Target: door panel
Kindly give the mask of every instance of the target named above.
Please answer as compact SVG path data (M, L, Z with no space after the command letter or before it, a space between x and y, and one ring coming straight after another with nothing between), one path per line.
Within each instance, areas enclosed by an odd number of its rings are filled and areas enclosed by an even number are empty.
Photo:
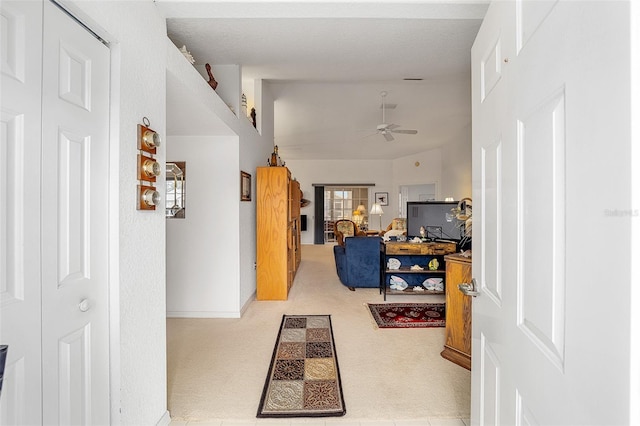
M483 178L481 185L480 199L483 210L481 214L482 222L480 240L482 245L481 253L496 259L501 259L501 238L502 226L501 195L501 172L502 166L501 141L497 140L480 148L480 165ZM502 283L497 261L487 264L481 264L480 280L484 287L485 293L495 304L496 308L500 308L502 303Z
M58 370L60 374L59 389L59 424L92 424L91 401L91 368L92 364L91 351L86 349L91 345L90 323L60 338L58 350L59 357Z
M607 205L629 205L630 177L629 74L629 2L520 1L491 3L472 50L473 167L474 221L474 275L478 280L480 295L473 301L472 424L587 425L629 423L629 306L630 282L628 268L617 266L630 264L629 222L606 220ZM599 320L597 312L606 309L607 321Z
M558 2L558 0L538 0L534 1L526 0L516 0L516 24L517 50L519 53L540 25Z
M514 2L498 2L491 5L476 39L472 52L473 128L473 148L472 153L474 206L473 271L481 296L473 299L472 338L472 400L471 415L473 424L486 425L511 424L514 393L509 390L504 381L505 370L508 370L509 355L507 351L509 338L507 323L513 319L515 291L504 271L505 262L515 262L515 220L508 212L516 206L509 195L515 192L515 179L510 179L508 173L515 173L515 146L507 144L515 132L507 127L513 116L512 106L505 95L508 79L509 57L515 50L512 21L506 18L515 14Z
M88 242L91 236L87 234L90 219L88 216L89 212L84 205L84 200L90 196L89 189L89 183L85 171L91 171L89 156L91 148L90 138L72 134L67 131L60 131L58 138L58 170L66 170L58 176L58 215L59 219L58 242L58 278L59 286L70 285L76 282L89 279L89 266L88 261L90 257Z
M479 412L476 417L480 419L480 424L499 426L501 425L501 405L502 401L501 392L501 363L494 349L487 339L485 335L480 335L480 341L479 384L482 390L479 396Z
M536 347L546 355L562 371L564 362L565 294L565 222L565 97L564 90L560 90L545 101L538 105L521 120L517 121L518 131L519 173L518 180L519 204L520 242L518 262L518 326Z
M0 60L2 90L0 120L0 343L9 345L8 355L0 401L0 425L29 425L41 423L41 377L40 270L40 213L41 104L42 2L2 1L0 7L2 38Z
M43 384L43 410L45 422L64 424L109 424L108 291L108 223L106 203L108 191L109 49L54 5L46 0L44 7L44 64L43 87L48 88L43 93L43 156L42 207L42 250Z

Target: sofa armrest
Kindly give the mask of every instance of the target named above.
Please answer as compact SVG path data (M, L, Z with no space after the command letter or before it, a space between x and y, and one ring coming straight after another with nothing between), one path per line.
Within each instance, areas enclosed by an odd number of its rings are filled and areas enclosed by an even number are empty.
M341 282L345 285L349 285L347 281L347 277L346 264L347 260L346 258L345 247L337 245L336 244L333 248L336 267L336 272Z
M377 288L380 284L380 251L381 237L347 237L345 241L346 265L346 274L349 285L355 287L372 287Z

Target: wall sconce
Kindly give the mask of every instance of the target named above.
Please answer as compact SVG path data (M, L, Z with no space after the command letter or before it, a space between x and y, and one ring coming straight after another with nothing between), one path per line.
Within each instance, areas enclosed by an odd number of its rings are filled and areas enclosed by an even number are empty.
M158 146L160 146L161 139L157 132L151 129L148 117L143 117L143 124L138 124L138 130L137 147L139 151L137 162L137 178L140 183L137 187L137 210L155 210L161 199L160 193L155 188L156 177L161 174L161 167L154 157Z

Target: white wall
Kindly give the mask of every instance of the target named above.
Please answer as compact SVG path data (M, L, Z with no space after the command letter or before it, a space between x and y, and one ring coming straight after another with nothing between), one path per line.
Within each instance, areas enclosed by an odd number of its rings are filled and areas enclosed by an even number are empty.
M240 111L240 92L241 88L240 73L240 65L212 65L211 68L214 78L219 83L215 91L219 96L231 109L237 116L243 115ZM209 79L205 64L194 64L194 67L203 77L207 83Z
M70 1L63 2L74 14L111 43L112 58L111 163L111 193L105 197L105 208L110 207L111 221L110 225L112 344L111 348L112 382L112 424L155 424L168 419L166 408L165 257L164 211L136 211L136 155L137 125L147 116L154 130L165 136L165 93L166 31L165 23L151 1L122 2L102 1ZM163 145L156 156L161 164L165 161L165 151ZM160 178L157 185L162 185L164 178Z
M456 200L472 196L471 179L472 170L471 163L471 126L467 126L462 132L442 147L442 173L441 198L452 197Z
M238 317L240 280L238 231L240 227L239 215L232 213L238 209L239 179L238 164L238 138L233 136L172 136L167 139L167 157L172 161L186 161L186 202L185 219L167 219L167 315L181 317Z
M274 116L273 99L269 86L266 82L260 80L255 82L255 101L259 102L256 106L261 136L240 113L239 121L243 123L240 144L240 156L239 161L240 169L252 174L252 187L251 202L240 202L239 210L240 220L239 232L240 246L240 310L254 297L256 290L256 275L254 266L256 261L256 167L266 165L266 161L273 149L273 120Z
M168 150L171 160L186 161L187 176L186 219L171 219L167 221L167 315L174 317L240 317L243 309L254 296L256 289L255 264L256 256L255 170L258 165L264 165L273 148L273 99L267 84L257 80L255 90L256 108L263 119L262 136L241 113L239 117L232 113L218 91L222 87L235 88L235 93L225 92L227 97L240 97L239 75L220 74L218 90L212 90L197 69L187 62L172 43L167 40L168 54L167 75L169 99L167 112ZM240 170L252 175L252 201L240 201ZM235 67L236 74L241 68Z
M400 186L405 185L428 184L435 184L436 188L436 199L442 199L441 189L442 171L442 148L435 148L421 153L393 160L393 198L397 200Z

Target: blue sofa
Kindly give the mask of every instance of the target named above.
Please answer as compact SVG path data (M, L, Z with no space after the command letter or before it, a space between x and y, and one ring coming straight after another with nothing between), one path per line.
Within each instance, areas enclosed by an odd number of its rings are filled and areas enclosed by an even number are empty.
M345 238L344 247L338 245L334 246L334 255L337 274L341 282L351 290L355 288L379 288L380 284L380 263L381 237L374 237L359 236Z

